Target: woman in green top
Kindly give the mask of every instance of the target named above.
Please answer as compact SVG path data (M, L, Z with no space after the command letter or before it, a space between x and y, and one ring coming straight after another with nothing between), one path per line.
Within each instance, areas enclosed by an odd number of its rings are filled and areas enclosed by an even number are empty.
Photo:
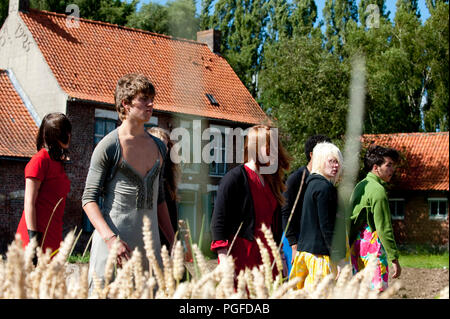
M354 274L366 267L370 257L373 256L377 258L378 266L374 277L371 284L371 288L383 291L388 287L388 260L392 261L393 269L393 278L399 277L401 272L401 268L398 261L399 255L394 236L388 199L385 187L386 183L390 181L393 175L395 168L394 164L400 156L396 150L377 146L368 150L364 161L365 169L369 171L366 177L356 185L351 197L351 202L352 214L350 218L350 233L351 257Z

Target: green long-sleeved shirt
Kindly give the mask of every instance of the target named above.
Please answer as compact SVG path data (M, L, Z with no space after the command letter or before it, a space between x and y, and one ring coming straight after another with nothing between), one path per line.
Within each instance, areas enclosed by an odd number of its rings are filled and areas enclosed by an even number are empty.
M388 256L388 260L393 260L398 259L399 254L395 240L391 219L388 197L384 186L386 183L373 173L369 172L365 178L357 184L352 194L350 201L352 213L350 219L350 240L353 241L356 237L362 226L366 223L370 226L372 230L376 230L382 244Z

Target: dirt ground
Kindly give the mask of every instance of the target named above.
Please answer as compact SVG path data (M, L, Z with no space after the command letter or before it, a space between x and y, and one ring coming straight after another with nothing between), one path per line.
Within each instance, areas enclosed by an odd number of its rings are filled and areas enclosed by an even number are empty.
M402 267L401 277L397 279L390 279L390 285L396 281L401 281L402 287L393 298L396 299L435 299L444 288L449 286L449 269L423 269Z
M401 281L402 287L392 299L435 299L443 289L449 286L449 269L422 269L402 267L401 277L397 279L390 279L390 285L397 281ZM68 274L78 277L79 275L79 269L77 264L69 264L67 270ZM191 265L187 265L188 269L193 270ZM212 270L214 265L211 264Z

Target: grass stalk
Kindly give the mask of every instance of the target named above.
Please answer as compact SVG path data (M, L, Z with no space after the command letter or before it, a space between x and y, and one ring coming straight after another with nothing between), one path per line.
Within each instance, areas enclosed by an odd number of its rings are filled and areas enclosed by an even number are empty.
M41 249L43 248L43 244L44 244L48 229L53 217L54 213L56 210L56 209L64 198L62 197L61 197L55 206L47 224L46 227L42 240L41 245Z
M302 176L301 182L296 198L289 217L285 228L282 235L278 249L279 252L282 244L286 234L286 232L290 225L291 219L292 221L293 214L297 205L302 189L303 189L304 181L306 174L306 170L304 170ZM275 264L275 257L274 260L272 264L271 268L272 270Z

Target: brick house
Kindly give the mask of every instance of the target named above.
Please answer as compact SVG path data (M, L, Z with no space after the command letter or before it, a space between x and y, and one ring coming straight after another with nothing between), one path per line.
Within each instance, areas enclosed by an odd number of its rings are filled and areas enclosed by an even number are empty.
M402 160L393 178L389 192L390 207L396 239L398 243L419 244L448 245L449 237L449 218L448 214L449 186L449 132L439 132L435 133L408 133L363 135L363 145L367 146L371 143L382 146L394 148L400 152Z
M5 252L7 243L11 240L6 241L4 238L10 239L13 235L17 227L18 220L11 224L11 219L10 212L21 212L23 209L23 199L25 183L24 176L24 169L26 164L34 153L36 149L34 140L38 130L36 119L32 114L36 115L32 109L26 108L30 106L29 101L20 89L12 74L5 70L0 69L0 238L2 239L0 243L0 252Z
M198 41L187 40L85 19L71 20L65 15L29 9L27 0L10 0L9 15L0 30L0 68L2 72L0 92L0 116L2 120L0 134L0 195L1 219L1 224L10 226L0 229L3 250L12 239L23 208L23 195L19 206L11 207L8 194L24 190L23 169L35 151L34 144L35 134L40 121L46 113L58 111L67 114L73 124L73 135L70 150L72 161L65 166L72 185L66 204L64 219L64 232L77 227L83 227L87 234L92 230L81 208L81 198L93 148L100 139L119 124L114 105L114 91L117 80L126 73L141 73L147 76L155 86L157 92L153 116L147 126L157 125L169 130L180 127L185 128L192 135L190 161L182 165L182 178L179 188L180 199L179 208L180 218L189 220L193 234L198 235L204 217L205 229L209 223L218 183L223 175L236 163L208 164L200 160L199 153L210 140L202 138L201 133L207 128L217 128L222 136L223 144L214 150L214 154L227 155L225 132L227 128L244 130L250 126L270 121L266 115L239 79L228 63L218 52L220 34L213 30L198 32ZM26 152L7 153L3 145L18 138L27 144ZM9 131L11 109L21 110L24 115L15 119L24 127ZM16 136L14 132L26 132L25 136ZM15 90L15 95L8 91Z

